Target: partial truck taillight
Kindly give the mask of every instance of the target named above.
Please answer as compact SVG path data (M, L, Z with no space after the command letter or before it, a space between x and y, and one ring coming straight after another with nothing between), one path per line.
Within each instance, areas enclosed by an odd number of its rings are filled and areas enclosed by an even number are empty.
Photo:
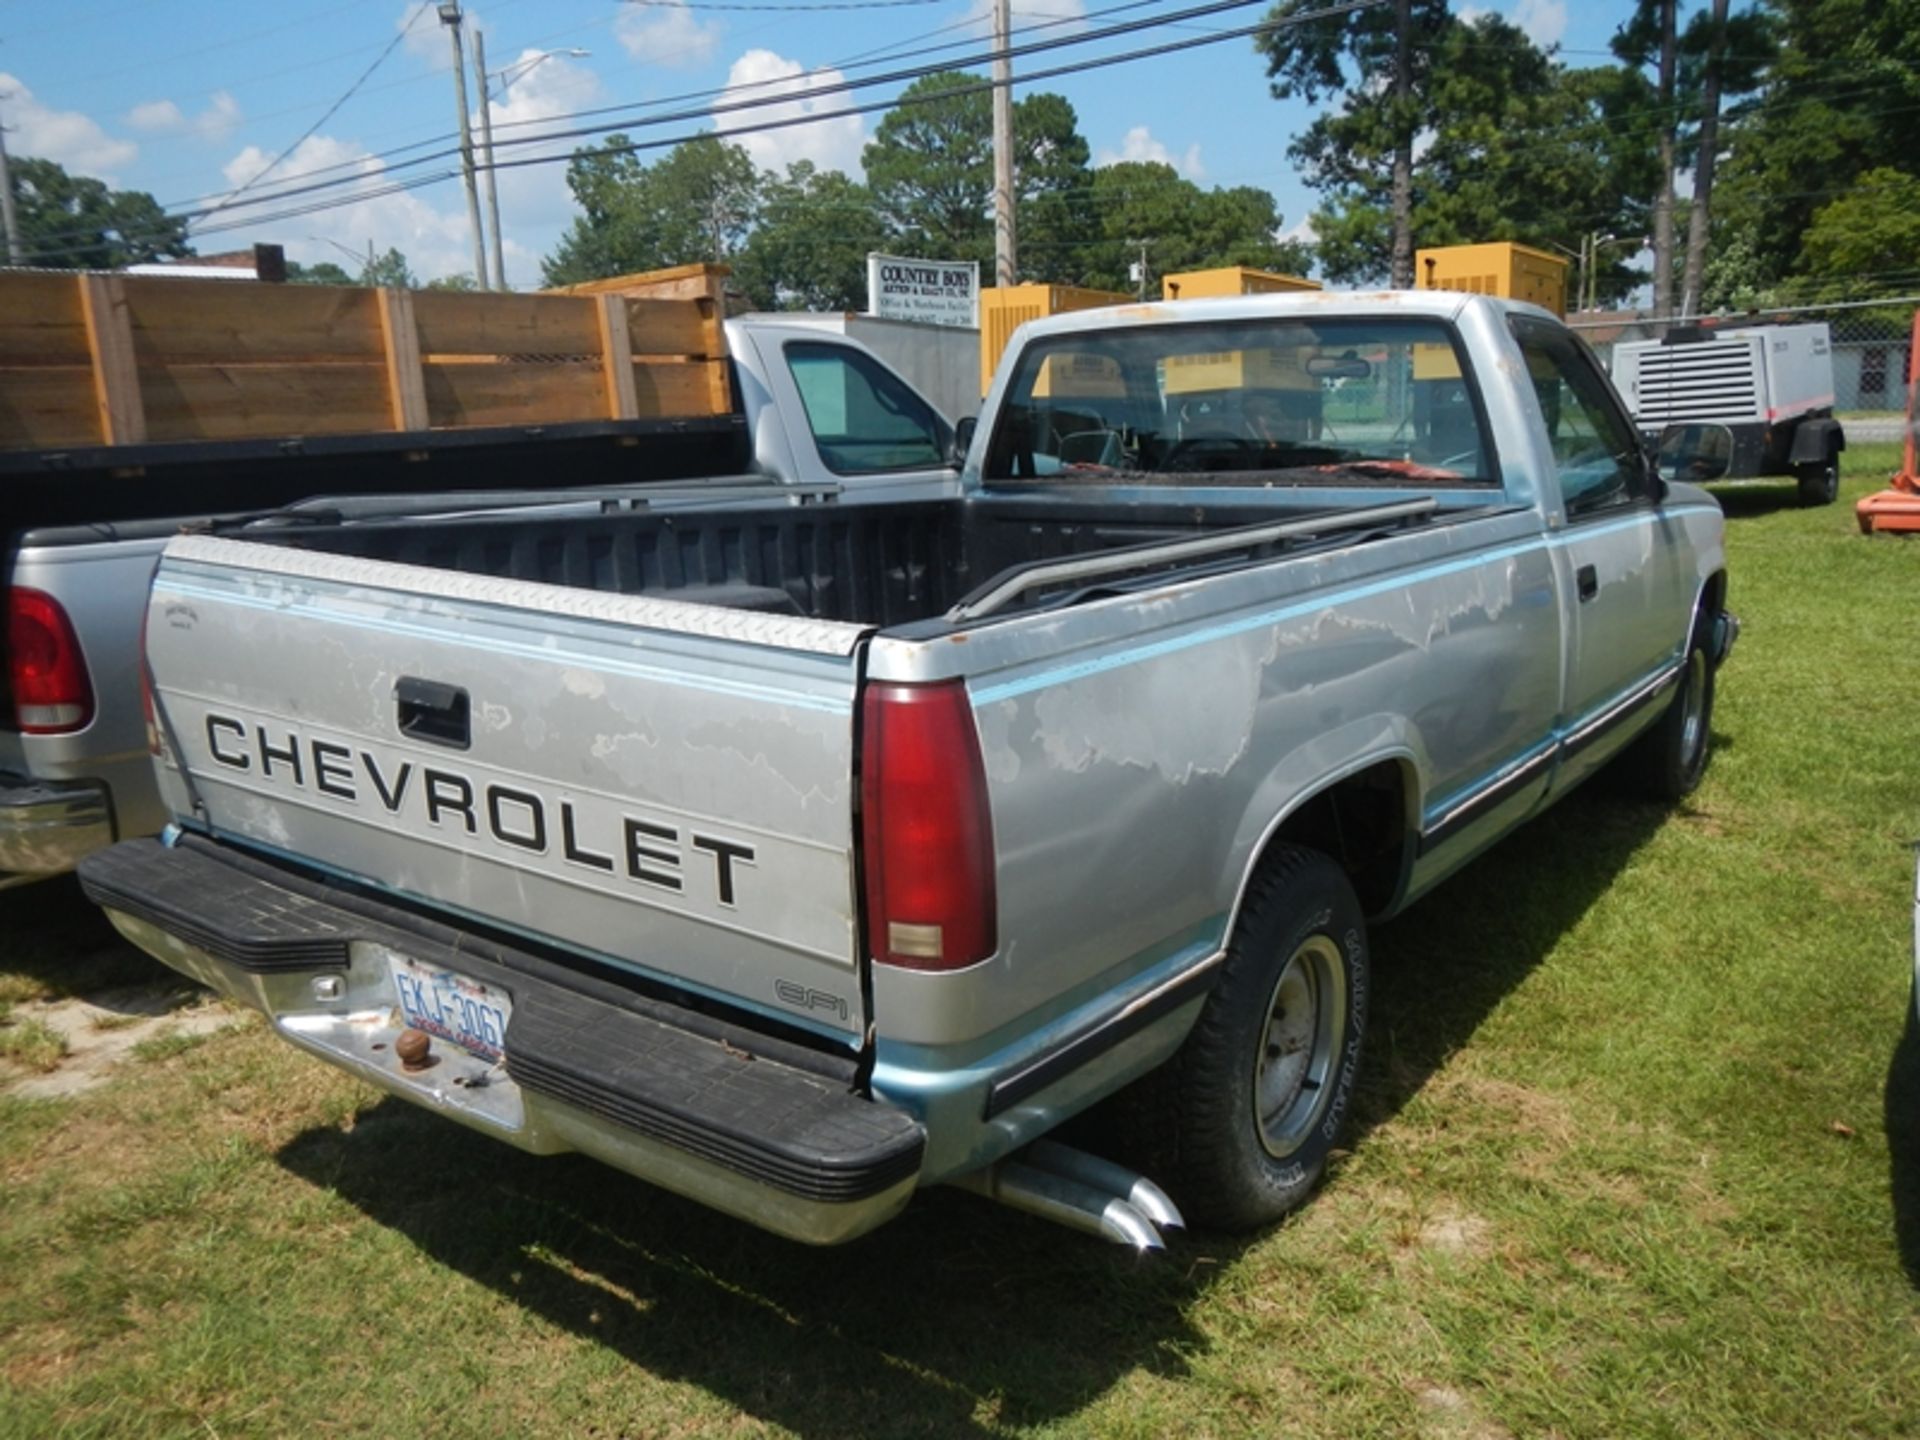
M991 822L979 742L964 684L959 680L922 684L873 684L866 692L863 714L863 825L866 915L870 950L876 962L913 969L940 971L958 969L989 957L998 944Z
M17 729L29 734L57 734L81 730L92 720L94 699L82 649L68 615L52 596L31 588L16 586L7 588L7 679Z

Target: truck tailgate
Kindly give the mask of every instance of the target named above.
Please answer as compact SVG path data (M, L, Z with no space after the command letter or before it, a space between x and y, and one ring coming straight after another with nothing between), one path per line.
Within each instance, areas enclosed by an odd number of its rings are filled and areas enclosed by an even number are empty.
M215 832L854 1041L865 1031L853 865L853 731L862 626L483 577L233 540L187 536L170 543L156 576L147 628L148 664L172 764L164 780L171 805Z

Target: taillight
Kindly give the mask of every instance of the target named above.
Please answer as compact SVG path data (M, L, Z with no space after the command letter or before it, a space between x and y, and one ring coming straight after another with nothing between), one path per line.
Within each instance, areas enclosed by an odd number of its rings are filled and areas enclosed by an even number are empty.
M964 685L958 680L926 684L873 684L866 693L863 715L863 831L869 948L876 962L919 970L953 970L987 958L996 948L996 905L990 816L979 743Z
M26 733L43 734L68 732L84 728L93 717L93 696L81 648L68 615L54 598L40 591L24 587L10 587L7 592L7 658L9 686L17 728Z

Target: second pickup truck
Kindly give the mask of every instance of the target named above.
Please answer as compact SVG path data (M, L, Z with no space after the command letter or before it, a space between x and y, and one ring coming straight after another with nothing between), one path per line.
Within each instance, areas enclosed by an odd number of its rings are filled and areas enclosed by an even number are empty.
M1368 1014L1368 931L1617 755L1656 794L1686 794L1707 766L1716 669L1732 642L1719 506L1701 490L1662 480L1591 354L1542 310L1439 293L1255 298L1087 311L1025 328L1001 364L956 497L874 505L328 526L169 543L146 617L154 740L173 827L85 861L81 880L125 933L173 966L261 1009L293 1044L415 1102L529 1151L577 1150L785 1235L843 1241L896 1215L918 1187L951 1182L1143 1246L1184 1212L1218 1228L1258 1226L1301 1201L1320 1175L1349 1107ZM1144 1161L1129 1171L1048 1138L1062 1121L1122 1090Z

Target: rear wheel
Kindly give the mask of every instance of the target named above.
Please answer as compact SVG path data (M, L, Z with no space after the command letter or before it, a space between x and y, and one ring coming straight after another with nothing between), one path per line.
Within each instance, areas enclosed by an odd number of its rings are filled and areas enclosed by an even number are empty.
M1798 482L1799 504L1807 507L1831 504L1837 498L1839 490L1839 451L1830 447L1821 461L1798 466L1794 469Z
M1152 1162L1193 1220L1223 1230L1246 1230L1271 1222L1301 1203L1317 1183L1346 1120L1360 1060L1368 1000L1368 949L1362 910L1343 871L1324 854L1285 845L1269 856L1252 883L1227 952L1219 981L1178 1056L1144 1082L1139 1113Z

